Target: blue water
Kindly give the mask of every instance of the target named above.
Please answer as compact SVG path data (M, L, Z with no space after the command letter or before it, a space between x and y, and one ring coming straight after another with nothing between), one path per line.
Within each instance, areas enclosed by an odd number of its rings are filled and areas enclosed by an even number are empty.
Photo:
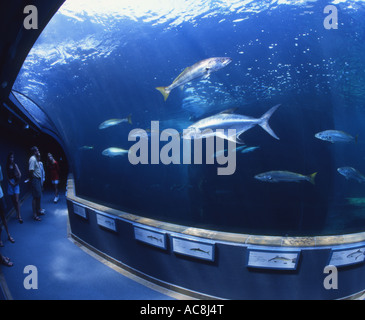
M365 174L365 89L365 3L361 1L334 2L338 12L338 29L324 29L324 7L330 3L319 1L158 1L107 1L99 8L94 1L75 1L69 0L54 17L38 40L23 66L14 88L33 99L50 117L61 134L75 179L77 195L135 214L174 223L223 231L278 235L312 235L363 232L365 225L365 207L350 202L349 198L365 198L365 185L339 175L336 169L341 166L352 166ZM258 126L248 131L242 137L247 145L261 148L246 154L238 154L236 172L229 176L217 176L217 165L130 165L127 156L111 158L102 155L102 151L109 147L129 148L133 143L128 141L128 134L132 128L150 129L152 121L160 121L160 129L173 128L179 132L201 118L232 108L238 108L236 112L248 116L259 117L275 104L282 104L270 119L270 126L281 139L277 141ZM232 57L232 63L203 80L194 80L182 89L174 89L165 103L155 87L169 85L187 67L201 60L218 56ZM256 174L273 170L286 170L304 174L318 172L314 186L307 182L270 184L254 180ZM360 137L358 143L332 144L314 138L314 133L329 129L338 129ZM125 123L103 130L98 129L99 124L110 118L123 118L132 113L132 125Z

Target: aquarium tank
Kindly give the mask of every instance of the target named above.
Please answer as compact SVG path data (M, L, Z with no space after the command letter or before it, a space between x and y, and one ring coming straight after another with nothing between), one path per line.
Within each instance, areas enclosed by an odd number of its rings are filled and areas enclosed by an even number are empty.
M170 223L227 232L267 235L294 236L332 235L365 231L365 5L364 1L286 1L130 0L67 0L46 27L26 59L13 88L17 96L27 97L37 104L53 122L63 142L73 176L77 196L125 212ZM184 130L217 118L222 126L240 120L242 134L235 139L223 139L224 147L221 154L204 155L202 163L183 163ZM235 156L234 173L218 175L218 158L227 154ZM130 162L131 148L143 140L149 153L142 164ZM176 158L172 156L175 150L163 149L174 139L181 151ZM161 162L163 154L174 159L172 163ZM203 149L208 143L208 139L200 137ZM228 150L231 141L237 142L234 150ZM153 137L160 139L157 146L152 143ZM167 129L173 133L168 136L161 133ZM135 155L143 156L141 148Z

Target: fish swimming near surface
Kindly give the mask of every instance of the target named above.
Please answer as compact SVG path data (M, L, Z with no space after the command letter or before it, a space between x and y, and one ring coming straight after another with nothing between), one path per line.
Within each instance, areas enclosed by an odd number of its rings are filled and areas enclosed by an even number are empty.
M296 182L307 181L313 184L315 184L315 178L317 174L317 172L314 173L310 175L304 175L288 171L268 171L270 172L261 173L255 176L254 178L261 181L274 183L279 182Z
M255 146L251 147L247 147L242 150L241 149L241 153L247 153L255 151L255 150L261 148L258 146Z
M218 157L222 156L227 153L228 153L228 149L222 149L224 150L220 150L216 152L211 156L217 158ZM232 152L236 152L240 151L247 146L244 145L242 146L240 146L232 150Z
M346 198L349 204L352 205L356 206L365 207L365 198L363 197L358 198L354 197L352 198Z
M85 145L81 147L79 147L79 150L93 150L94 148L94 146L89 146Z
M110 119L105 121L99 125L99 128L100 130L105 129L110 127L115 126L119 124L125 122L129 122L127 123L132 124L131 113L127 118L119 119Z
M336 170L347 179L352 179L357 181L360 183L365 183L365 176L353 167L341 167Z
M198 62L191 66L184 69L182 73L168 86L162 87L156 87L157 90L160 91L163 96L165 101L166 101L171 91L177 87L183 88L185 84L195 79L200 78L208 78L212 72L214 72L228 65L233 59L226 57L212 57L214 58L209 58Z
M207 138L211 136L215 136L242 144L244 142L238 137L243 133L257 125L261 126L264 130L277 140L279 140L279 138L270 127L268 122L270 118L280 105L280 103L269 110L259 118L255 118L239 114L225 113L220 113L203 119L193 124L183 131L183 139L198 138ZM237 134L230 136L226 132L226 130L230 129L235 129ZM216 132L217 128L225 131L225 132Z
M125 155L129 153L129 150L127 150L119 148L113 147L112 147L105 149L102 153L102 155L113 158L111 157L121 156Z
M324 130L326 131L319 132L315 134L315 137L321 140L326 141L333 143L340 142L349 143L353 142L357 143L358 138L358 134L354 137L347 133L343 131L333 130Z

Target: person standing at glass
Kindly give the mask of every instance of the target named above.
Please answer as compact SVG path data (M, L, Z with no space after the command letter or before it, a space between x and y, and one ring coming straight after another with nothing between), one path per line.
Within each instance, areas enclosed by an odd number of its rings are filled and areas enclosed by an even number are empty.
M19 201L20 189L19 185L21 177L21 173L19 169L17 164L15 162L15 157L13 152L10 152L7 159L6 169L8 180L8 195L11 196L12 200L17 216L19 223L23 223L20 212L20 206Z
M41 171L38 159L40 158L40 154L38 148L35 146L31 148L32 155L29 160L29 175L31 183L31 189L33 198L32 202L33 216L34 221L41 221L38 215L41 215L41 198L42 194L41 175Z
M37 159L40 167L41 175L41 186L42 194L44 189L45 176L45 172L44 168L43 163L41 160L40 155L38 152ZM42 209L40 209L40 214L44 214L45 213L45 209L40 208Z
M50 174L52 182L53 186L54 184L55 194L54 203L57 203L59 199L59 193L58 189L59 179L59 166L57 161L56 161L51 153L48 153L48 159Z
M9 232L7 223L5 215L4 200L3 196L4 196L1 186L0 184L0 217L4 226L8 236L8 240L13 243L16 241L11 237ZM2 247L4 246L2 240L1 242L1 238L2 228L0 228L0 247ZM4 181L3 180L3 177L1 167L0 165L0 182Z
M41 182L42 190L44 190L45 174L44 165L43 167L43 163L39 158L38 161L39 159L39 164L41 172Z

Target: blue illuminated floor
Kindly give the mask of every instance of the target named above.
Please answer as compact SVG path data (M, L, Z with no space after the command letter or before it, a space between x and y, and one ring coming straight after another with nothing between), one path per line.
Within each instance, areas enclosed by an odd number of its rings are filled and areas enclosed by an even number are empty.
M10 257L14 264L12 268L1 266L1 270L6 281L10 294L14 300L37 299L81 299L140 300L173 299L172 297L154 290L134 281L102 263L85 252L67 238L67 213L65 196L61 196L59 203L54 205L52 194L48 192L43 195L42 206L46 211L46 215L42 217L42 222L32 221L31 206L31 197L26 198L21 209L24 224L20 224L13 217L8 222L10 233L15 240L15 244L9 243L4 229L1 236L4 246L0 251L4 255ZM22 272L27 265L34 265L38 271L38 290L25 290L23 282L27 275Z

